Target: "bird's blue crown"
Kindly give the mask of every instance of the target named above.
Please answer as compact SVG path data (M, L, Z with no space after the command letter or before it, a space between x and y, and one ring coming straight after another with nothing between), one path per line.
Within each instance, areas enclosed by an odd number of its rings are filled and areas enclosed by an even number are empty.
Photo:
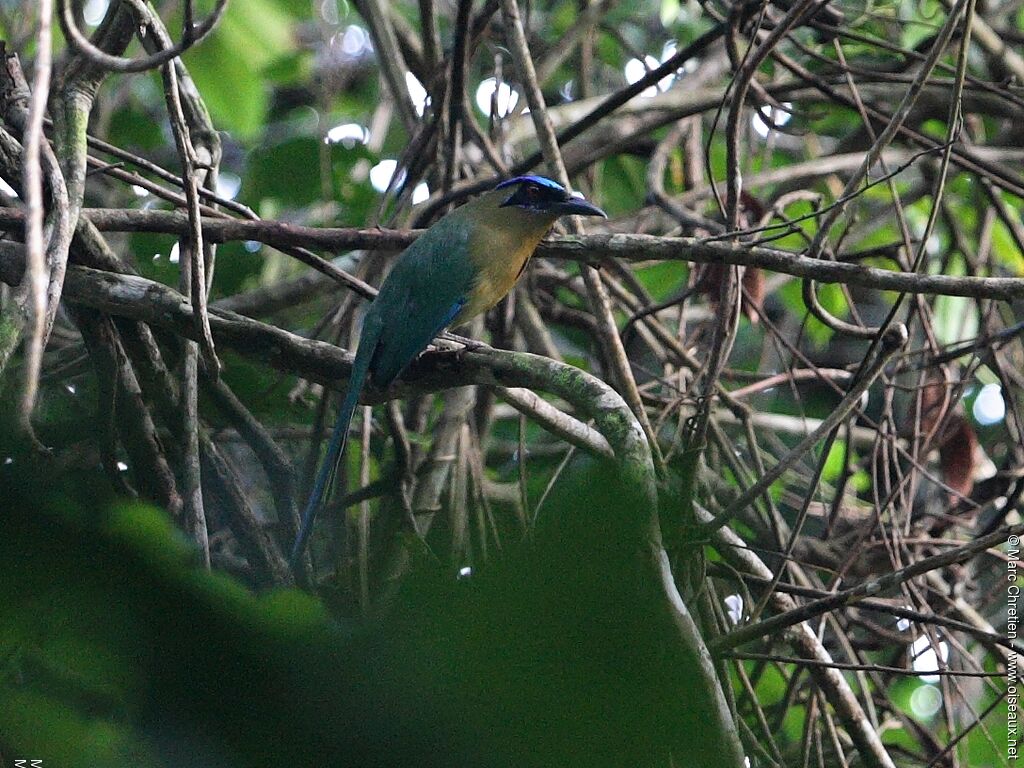
M557 191L564 193L565 189L558 183L546 177L535 175L525 175L512 178L502 182L496 185L495 189L500 189L520 184L526 182L533 183Z

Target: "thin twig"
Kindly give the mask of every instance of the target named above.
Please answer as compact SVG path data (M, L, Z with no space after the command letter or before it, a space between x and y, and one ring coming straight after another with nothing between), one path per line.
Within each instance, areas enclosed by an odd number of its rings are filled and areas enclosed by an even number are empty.
M47 268L43 227L44 212L41 146L44 141L43 122L48 98L52 59L51 34L52 0L40 0L38 7L38 25L33 83L23 134L23 184L27 214L25 222L26 268L25 278L29 294L24 383L20 413L22 427L27 435L32 435L31 417L36 402L43 349L46 341L47 291L49 272Z

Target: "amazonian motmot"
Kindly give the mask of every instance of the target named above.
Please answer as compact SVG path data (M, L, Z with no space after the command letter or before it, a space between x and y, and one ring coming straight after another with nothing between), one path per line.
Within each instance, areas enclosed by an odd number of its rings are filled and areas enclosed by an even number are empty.
M521 176L506 181L440 219L400 254L365 317L344 400L338 414L327 452L304 511L299 532L290 559L294 566L303 552L315 518L342 455L355 408L367 376L377 388L386 388L427 346L435 336L449 326L457 326L497 304L510 291L538 244L561 215L605 216L603 211L576 193L570 193L558 183L540 176Z

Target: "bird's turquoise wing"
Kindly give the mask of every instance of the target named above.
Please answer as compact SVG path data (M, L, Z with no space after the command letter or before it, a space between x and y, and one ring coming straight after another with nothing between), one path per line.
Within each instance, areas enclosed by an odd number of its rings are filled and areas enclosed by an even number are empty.
M379 387L387 387L422 352L435 336L451 323L467 300L475 282L476 270L466 253L467 238L457 216L450 216L437 224L403 252L385 281L367 319L379 323L381 330L370 366L372 381Z

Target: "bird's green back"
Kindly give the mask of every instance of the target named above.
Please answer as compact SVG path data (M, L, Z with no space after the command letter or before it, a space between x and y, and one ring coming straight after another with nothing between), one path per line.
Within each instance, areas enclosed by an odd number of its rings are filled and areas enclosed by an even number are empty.
M373 343L377 345L370 362L370 375L376 386L387 387L402 371L458 313L473 290L477 271L468 254L469 229L457 211L443 218L406 249L397 261L367 314L360 344Z

